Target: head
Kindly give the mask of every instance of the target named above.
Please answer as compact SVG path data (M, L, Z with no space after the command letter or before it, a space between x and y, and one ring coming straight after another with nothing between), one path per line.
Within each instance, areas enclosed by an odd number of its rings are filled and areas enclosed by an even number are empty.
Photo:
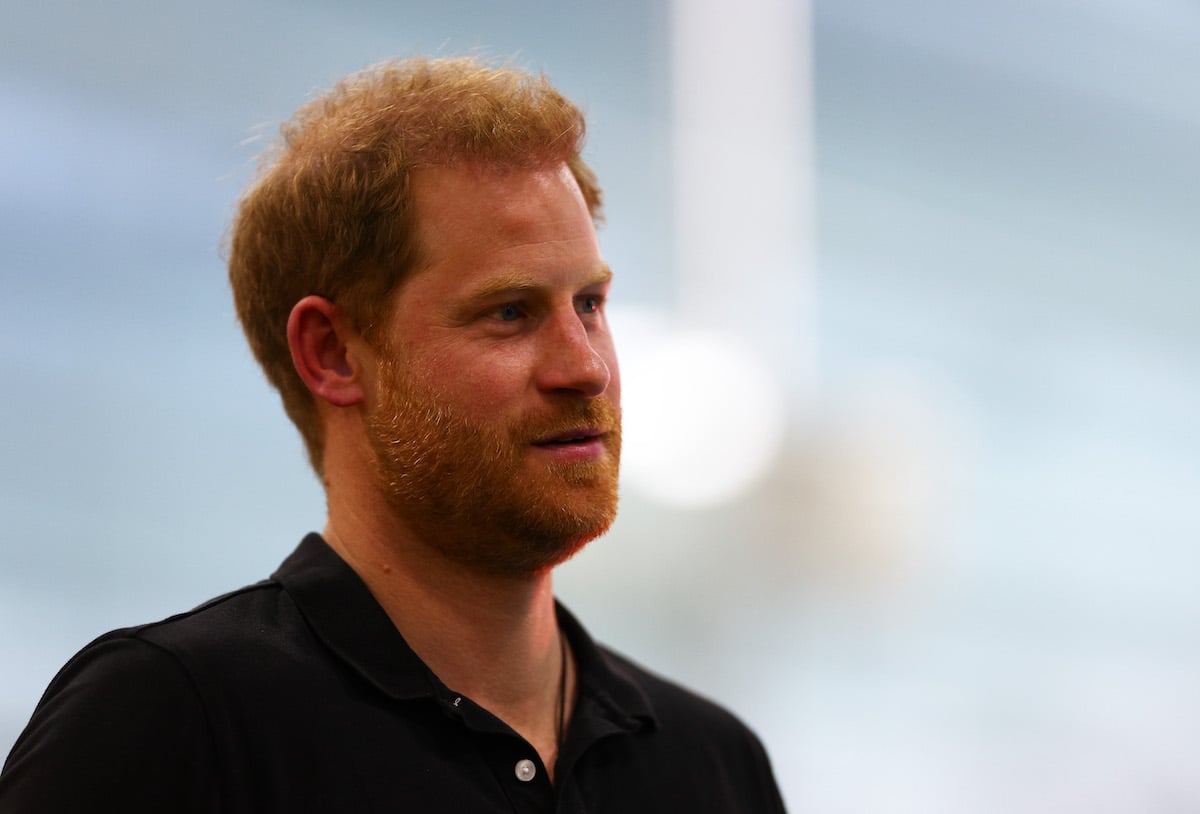
M565 164L506 171L474 165L424 170L415 178L421 235L429 247L423 263L399 290L383 331L385 350L356 355L374 383L363 388L365 426L339 424L329 438L330 454L353 448L356 439L366 437L371 454L359 456L350 471L362 471L365 461L376 476L366 490L384 497L405 530L460 566L497 576L522 577L556 565L609 526L615 516L620 445L619 376L605 306L612 274L603 260L584 198ZM358 397L359 381L341 355L300 352L297 363L319 392ZM301 348L327 348L325 323L309 310L308 317L319 327L310 343L299 328L306 303L297 307L292 325Z
M422 263L429 249L419 239L413 180L422 170L468 164L510 171L565 164L578 186L591 219L599 219L600 189L580 155L586 130L582 113L543 78L462 58L437 60L412 59L384 64L351 76L299 110L282 129L280 142L266 154L258 176L240 202L230 238L229 270L237 312L252 349L304 439L312 466L321 474L324 432L316 400L294 367L287 337L287 321L295 304L310 294L327 299L361 336L380 347L396 290Z

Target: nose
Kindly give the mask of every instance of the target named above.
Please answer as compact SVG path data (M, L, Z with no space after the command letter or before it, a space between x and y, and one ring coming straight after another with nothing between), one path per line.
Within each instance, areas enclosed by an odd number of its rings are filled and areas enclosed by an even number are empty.
M552 392L575 393L590 399L601 395L608 389L612 376L609 360L613 356L605 351L611 347L605 328L588 328L576 313L551 320L543 337L542 357L538 373L538 385L543 391Z

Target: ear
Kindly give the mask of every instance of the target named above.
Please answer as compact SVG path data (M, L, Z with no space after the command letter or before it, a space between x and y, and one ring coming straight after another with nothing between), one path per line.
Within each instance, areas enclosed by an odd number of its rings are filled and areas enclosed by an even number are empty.
M342 407L350 406L363 402L364 394L360 373L360 360L356 353L358 334L347 325L334 304L323 297L309 295L298 301L291 311L287 326L287 337L294 365L301 378L315 396L335 406Z

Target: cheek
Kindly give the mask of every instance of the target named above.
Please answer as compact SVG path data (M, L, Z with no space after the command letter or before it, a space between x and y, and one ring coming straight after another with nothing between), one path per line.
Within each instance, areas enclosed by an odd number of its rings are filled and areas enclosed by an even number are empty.
M514 359L478 356L469 360L459 359L457 364L450 364L440 369L447 385L446 390L466 414L482 420L493 420L511 410L519 411L522 399L529 391L529 377L527 368Z
M601 352L609 371L610 378L606 394L615 407L620 407L621 383L618 359L614 348L610 342L608 348Z

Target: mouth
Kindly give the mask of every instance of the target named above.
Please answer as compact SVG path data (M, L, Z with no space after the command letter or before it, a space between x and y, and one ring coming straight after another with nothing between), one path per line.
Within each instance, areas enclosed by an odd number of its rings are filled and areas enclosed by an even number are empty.
M577 445L585 445L603 438L607 433L597 428L577 428L540 438L532 442L534 446L547 448L566 447Z

